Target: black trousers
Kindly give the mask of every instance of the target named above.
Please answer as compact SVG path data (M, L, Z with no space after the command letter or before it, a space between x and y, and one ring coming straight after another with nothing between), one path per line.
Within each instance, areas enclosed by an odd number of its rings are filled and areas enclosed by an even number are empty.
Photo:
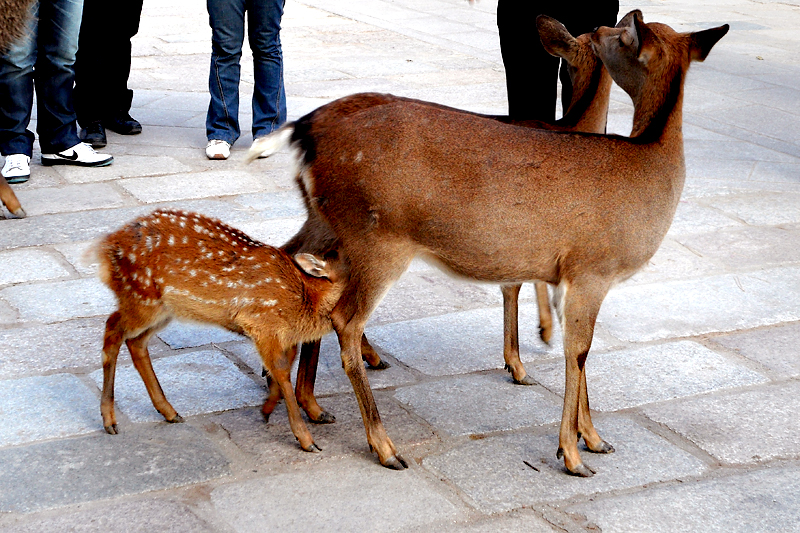
M83 128L91 122L129 113L134 92L126 88L131 66L131 38L138 32L143 0L84 0L83 13L75 65L75 76L74 103L78 121Z
M615 26L620 5L618 0L597 0L579 5L567 2L548 2L532 0L498 0L497 18L503 62L506 72L509 114L512 118L520 120L536 119L553 123L555 116L560 59L550 55L542 46L536 26L536 17L540 14L551 16L566 26L569 32L576 37L599 26ZM567 107L571 99L571 84L565 67L561 71L563 109Z

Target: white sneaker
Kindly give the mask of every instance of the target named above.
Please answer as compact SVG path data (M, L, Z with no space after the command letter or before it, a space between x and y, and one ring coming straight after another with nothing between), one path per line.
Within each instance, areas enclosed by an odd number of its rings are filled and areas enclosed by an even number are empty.
M107 166L113 162L113 156L96 152L91 146L85 143L79 143L63 151L51 154L42 154L42 163L44 166L61 165L72 165L92 167Z
M29 168L30 157L24 154L11 154L6 157L5 164L0 172L8 183L22 183L27 181L30 176L30 166Z
M208 159L217 160L224 160L228 158L230 154L230 143L222 140L214 139L213 140L209 140L206 149L206 154Z

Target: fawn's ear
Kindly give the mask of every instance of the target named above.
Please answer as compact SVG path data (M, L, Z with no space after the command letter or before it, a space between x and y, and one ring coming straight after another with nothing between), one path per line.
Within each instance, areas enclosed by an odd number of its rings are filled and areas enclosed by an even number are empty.
M704 61L711 49L729 30L729 25L726 24L721 26L692 33L690 37L691 38L690 51L690 59L694 61Z
M545 50L553 56L560 57L564 59L571 64L574 63L576 40L569 32L564 25L555 19L546 15L539 15L536 19L536 23L539 33L540 39Z
M301 269L308 274L314 277L328 277L327 262L311 254L305 253L299 253L294 256L294 260Z
M635 9L626 14L624 17L622 17L615 27L618 28L622 28L630 26L633 26L634 22L634 17L644 18L643 17L641 10Z

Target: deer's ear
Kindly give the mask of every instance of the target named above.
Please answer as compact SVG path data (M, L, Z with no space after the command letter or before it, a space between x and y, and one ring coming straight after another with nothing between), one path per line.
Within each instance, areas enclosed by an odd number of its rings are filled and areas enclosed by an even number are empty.
M642 12L637 9L629 12L622 18L620 20L615 27L620 28L629 27L634 25L634 17L639 16L637 17L642 18Z
M294 260L301 269L308 274L314 277L327 277L326 262L311 254L305 253L299 253L294 256Z
M536 22L542 44L545 50L552 55L563 58L569 63L573 63L574 52L577 41L569 32L563 24L551 17L544 15L538 15Z
M633 26L636 36L636 42L638 43L637 56L640 63L647 65L658 47L656 43L658 38L643 20L641 12L637 10L633 13Z
M694 61L704 61L710 51L713 47L729 30L729 25L727 24L721 26L696 32L690 34L690 59Z

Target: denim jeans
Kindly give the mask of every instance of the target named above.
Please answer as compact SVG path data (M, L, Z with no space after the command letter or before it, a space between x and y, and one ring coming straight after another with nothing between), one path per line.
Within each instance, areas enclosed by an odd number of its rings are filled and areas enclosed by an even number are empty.
M283 60L279 33L284 4L284 0L206 0L212 34L212 51L209 81L210 101L206 123L207 138L223 140L233 145L241 133L238 121L240 66L245 29L245 14L247 18L249 44L253 54L254 70L254 91L252 105L253 115L252 132L254 138L266 135L279 127L286 119L286 101L283 74Z
M42 153L60 152L79 143L72 95L74 80L74 65L81 21L83 0L41 0L33 4L34 18L28 35L13 45L0 59L0 150L4 155L21 154L31 156L34 134L27 129L31 118L34 90L37 98L37 129Z

